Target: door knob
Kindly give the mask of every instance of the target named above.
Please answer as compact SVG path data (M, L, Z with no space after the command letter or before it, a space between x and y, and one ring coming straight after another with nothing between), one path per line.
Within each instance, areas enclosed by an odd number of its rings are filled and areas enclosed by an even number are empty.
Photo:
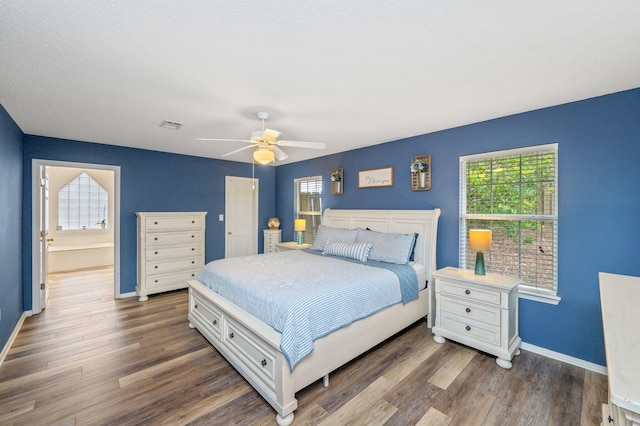
M46 241L48 242L52 242L55 240L52 238L47 238Z
M230 231L228 231L228 235L231 235L233 233Z

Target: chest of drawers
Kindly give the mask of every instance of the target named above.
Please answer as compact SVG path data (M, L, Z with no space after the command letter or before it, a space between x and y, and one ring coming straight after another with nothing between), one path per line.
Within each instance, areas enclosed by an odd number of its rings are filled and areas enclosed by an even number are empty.
M187 281L196 278L200 269L204 266L205 221L206 212L137 212L137 283L136 290L140 301L148 301L148 295L187 287Z
M472 271L449 267L436 271L433 275L435 282L435 323L432 329L435 342L442 343L448 338L496 356L498 365L504 368L511 368L512 356L519 354L521 340L518 334L518 290L519 278L502 276L497 274L477 275Z
M282 230L280 229L274 230L268 229L264 229L264 253L272 253L276 252L276 245L281 242L281 238Z

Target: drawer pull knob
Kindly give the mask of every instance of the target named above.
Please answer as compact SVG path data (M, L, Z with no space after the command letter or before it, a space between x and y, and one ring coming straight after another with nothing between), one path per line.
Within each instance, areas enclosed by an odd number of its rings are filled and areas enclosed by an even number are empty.
M215 319L212 321L213 325L217 325L217 320Z
M191 238L195 238L195 235L192 235Z
M153 223L156 225L159 223L156 221Z
M153 253L156 255L159 253L156 251Z
M195 251L195 248L192 248L192 251Z
M468 313L472 312L470 311L472 310L468 307L464 310Z
M232 331L229 335L230 338L234 338L234 334Z
M263 359L261 362L262 366L265 367L266 367L267 363L266 359Z
M190 275L193 277L196 275L193 273Z
M157 265L153 268L158 269L158 265Z
M157 279L153 281L156 283L159 281Z
M470 294L470 290L468 289L466 289L465 292L466 295L469 295Z
M198 304L194 304L194 309L197 309L198 308Z
M193 225L195 222L195 220L192 220Z
M195 261L192 261L192 264L195 264Z
M471 329L471 327L467 325L466 327L465 327L467 331L470 331Z
M154 241L157 241L158 239L158 237L154 237Z

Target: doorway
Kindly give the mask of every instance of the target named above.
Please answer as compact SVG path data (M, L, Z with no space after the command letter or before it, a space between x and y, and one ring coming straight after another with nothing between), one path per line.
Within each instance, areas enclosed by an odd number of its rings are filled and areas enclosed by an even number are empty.
M258 205L259 183L258 179L226 176L225 185L225 257L233 257L257 254L258 250Z
M48 287L47 276L51 272L59 273L74 269L80 271L104 267L112 277L113 298L120 298L119 264L120 175L120 166L42 160L32 160L32 314L40 313L46 306ZM97 212L76 214L75 209L79 203L84 206L88 201L95 211L96 199L100 199L103 204ZM64 201L65 198L73 199L72 191L80 186L91 190L85 201L84 195L77 196L74 201ZM70 211L67 215L65 203ZM50 266L54 267L52 272Z

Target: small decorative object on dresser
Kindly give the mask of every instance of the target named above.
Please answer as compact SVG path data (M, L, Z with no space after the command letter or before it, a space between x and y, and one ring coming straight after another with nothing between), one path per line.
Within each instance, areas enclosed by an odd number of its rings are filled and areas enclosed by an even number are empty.
M429 190L431 187L431 159L430 155L423 155L414 157L413 156L410 169L411 173L411 185L413 191L420 191Z
M264 233L264 253L272 253L277 252L276 244L280 243L281 239L282 229L277 229L273 230L271 229L267 229L263 231Z
M488 353L497 356L496 362L500 366L507 369L511 368L513 356L520 353L521 340L518 334L518 284L522 281L518 278L503 276L495 274L477 275L472 271L449 267L434 271L436 308L435 324L432 329L436 343L445 343L445 337Z
M471 229L469 232L469 246L470 250L477 251L475 266L475 275L486 275L483 251L488 251L491 247L491 243L492 231L483 229Z
M137 212L137 283L136 290L141 302L148 300L148 295L187 287L187 281L196 278L204 263L205 223L206 212Z
M332 195L343 195L343 168L332 169L331 176L331 191Z
M270 217L267 224L269 229L271 230L275 230L279 229L281 223L277 217Z

